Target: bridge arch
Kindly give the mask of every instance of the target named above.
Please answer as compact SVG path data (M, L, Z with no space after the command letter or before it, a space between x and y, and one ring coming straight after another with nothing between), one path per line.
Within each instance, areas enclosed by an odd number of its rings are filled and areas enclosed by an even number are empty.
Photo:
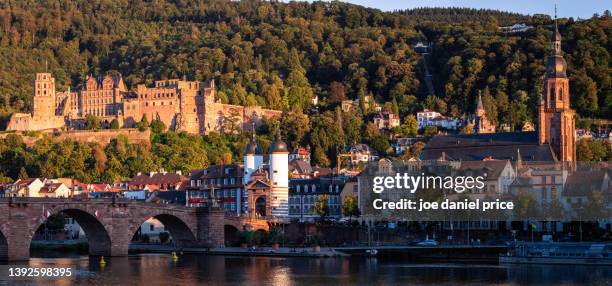
M197 243L196 234L191 228L188 222L181 218L175 215L167 213L161 213L157 214L154 214L145 218L143 217L136 221L136 225L130 226L129 232L132 238L136 233L141 226L148 220L152 218L156 219L164 225L165 230L169 232L177 248L194 246Z
M1 229L0 232L0 261L8 261L8 242L6 237L3 233Z
M230 224L225 224L224 227L224 231L225 245L228 246L235 246L239 244L240 240L241 230Z
M111 239L106 228L96 216L84 210L73 208L66 208L53 213L56 214L62 213L75 220L83 230L87 238L89 249L89 255L111 255ZM43 226L44 222L40 222L35 227L30 230L30 245L35 233L35 232Z

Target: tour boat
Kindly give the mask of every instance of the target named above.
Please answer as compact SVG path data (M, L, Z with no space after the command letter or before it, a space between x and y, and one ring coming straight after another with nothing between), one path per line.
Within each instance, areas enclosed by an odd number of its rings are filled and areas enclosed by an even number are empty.
M543 242L539 243L517 243L515 247L506 254L500 255L499 260L500 264L560 264L583 265L612 265L612 243L566 243Z

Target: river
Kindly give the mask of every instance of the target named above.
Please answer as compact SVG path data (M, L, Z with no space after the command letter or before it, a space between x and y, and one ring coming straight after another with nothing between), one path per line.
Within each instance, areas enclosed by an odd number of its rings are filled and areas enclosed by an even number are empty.
M380 285L457 284L484 285L499 284L509 285L520 284L553 284L576 285L595 284L599 285L612 283L612 267L537 265L520 265L502 266L495 264L433 263L411 263L391 259L363 258L288 258L182 255L175 263L168 254L139 254L126 257L106 258L106 267L100 267L99 258L84 256L73 256L66 258L31 258L28 263L33 266L50 265L70 265L76 268L76 277L68 281L1 281L0 285L180 285L309 285Z

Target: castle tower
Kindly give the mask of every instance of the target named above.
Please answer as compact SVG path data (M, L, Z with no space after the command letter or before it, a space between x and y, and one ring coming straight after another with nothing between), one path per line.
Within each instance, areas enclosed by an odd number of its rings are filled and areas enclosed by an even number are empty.
M262 166L263 162L263 152L261 148L257 143L255 132L255 130L253 130L252 138L249 144L247 144L244 157L244 169L243 184L245 185L251 181L251 174Z
M540 144L550 144L556 155L558 160L563 161L574 161L576 156L575 152L575 111L570 107L569 86L569 80L566 74L567 65L562 55L561 46L561 38L555 18L555 29L551 39L552 49L551 55L548 57L544 82L544 93L540 101L538 113L538 136Z
M36 78L34 82L34 90L33 107L32 116L36 118L47 118L55 116L56 103L55 84L55 80L50 73L37 73Z
M271 197L272 215L278 217L287 217L288 215L289 171L288 168L288 157L289 153L286 143L281 140L280 131L270 149L270 157L269 170L272 186Z

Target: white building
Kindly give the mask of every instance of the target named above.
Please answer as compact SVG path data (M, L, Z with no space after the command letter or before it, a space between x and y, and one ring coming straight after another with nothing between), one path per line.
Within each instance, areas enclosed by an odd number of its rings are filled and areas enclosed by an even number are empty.
M20 179L15 182L9 189L9 194L12 196L37 197L39 197L39 192L41 188L45 185L44 183L47 179L32 178L27 179Z
M461 125L461 120L457 118L448 117L443 115L438 112L426 109L420 112L417 112L417 122L419 130L423 129L428 126L435 126L446 129L452 130L456 130L460 129Z
M365 144L356 144L351 146L350 151L349 149L351 164L356 165L362 162L366 163L372 161L378 160L379 156L376 150Z

